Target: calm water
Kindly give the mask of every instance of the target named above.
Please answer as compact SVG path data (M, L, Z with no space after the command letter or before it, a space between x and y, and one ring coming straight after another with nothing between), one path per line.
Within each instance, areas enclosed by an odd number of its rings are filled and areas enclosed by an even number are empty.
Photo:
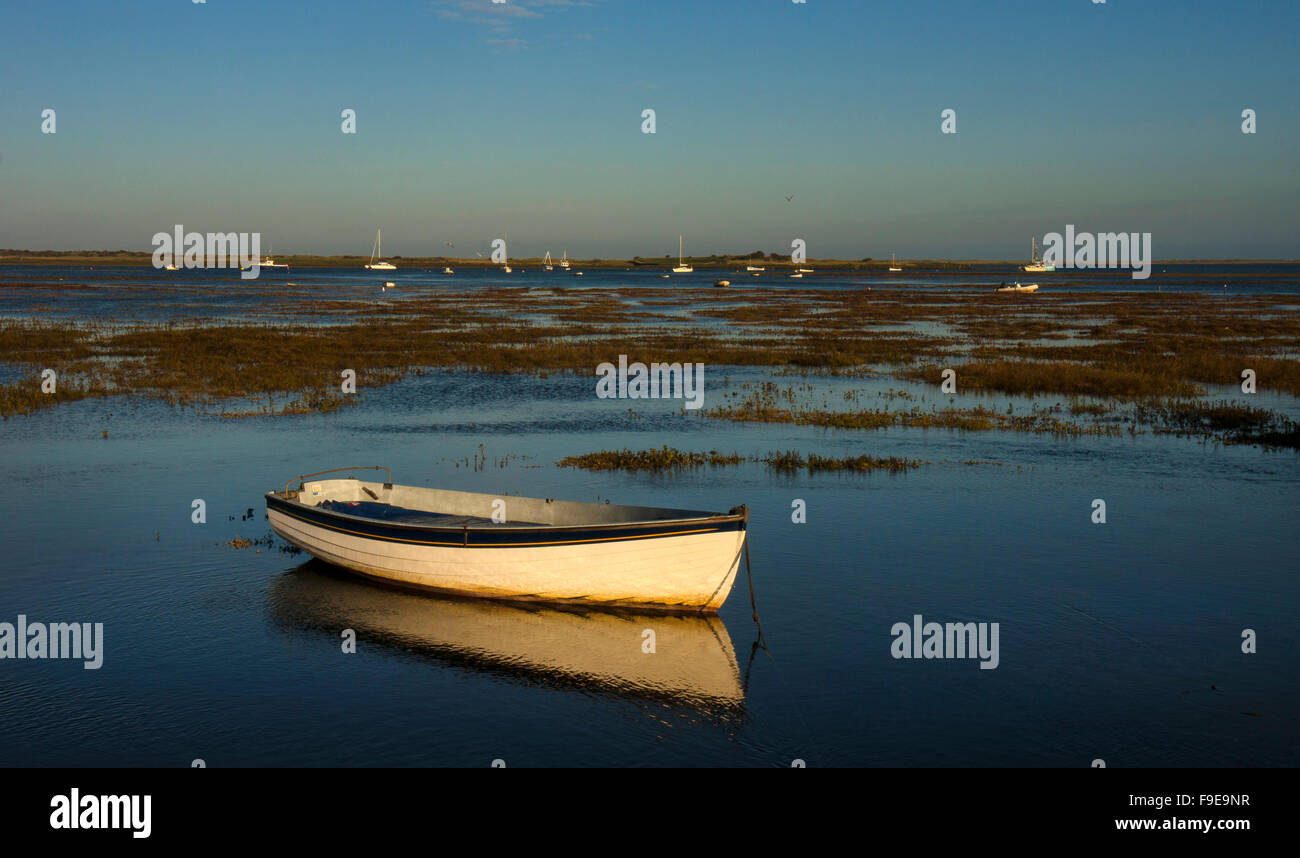
M77 661L0 661L0 764L145 766L352 765L726 765L997 766L1211 766L1300 765L1300 652L1296 630L1300 455L1153 436L1059 440L1039 435L908 430L857 432L728 423L680 413L675 402L597 401L585 376L496 376L437 372L364 393L364 403L331 415L225 421L141 399L84 400L0 423L1 620L103 622L104 667L85 671ZM509 607L404 594L359 582L273 543L235 550L228 540L268 536L262 493L303 472L354 464L389 464L397 481L479 491L723 510L748 503L755 596L771 654L750 655L757 635L743 578L715 621ZM911 456L930 463L904 475L779 475L758 464L674 474L595 474L555 467L559 457L607 448L663 446L761 455L773 450ZM1000 623L1000 666L982 671L974 660L894 660L889 629L917 613L929 620ZM50 312L159 319L172 311L155 300L119 298L115 281L94 281L95 290L49 292ZM744 383L771 379L763 370L709 367L706 407ZM848 387L879 393L898 381L814 380L816 400L836 401ZM660 652L641 653L642 629L656 629ZM192 499L206 500L208 524L190 523ZM1107 524L1090 522L1092 499L1106 499ZM1296 402L1259 395L1257 403L1297 413ZM357 653L342 653L339 632L356 629ZM1240 651L1244 628L1258 632L1258 653ZM807 523L791 523L792 500L807 501ZM488 468L466 464L482 445Z
M727 270L705 270L663 278L661 268L585 269L583 277L535 268L504 274L499 268L459 269L454 276L443 275L440 269L403 268L392 272L369 272L359 268L303 268L264 273L256 280L241 280L237 270L188 270L165 272L146 267L74 266L0 266L0 315L21 315L34 304L42 318L52 319L87 316L121 321L225 318L234 320L278 318L271 308L291 299L352 301L361 306L379 301L387 305L423 295L470 292L486 287L525 286L541 289L604 289L612 287L708 287L718 278L730 279L733 288L750 290L904 288L923 290L989 290L1004 282L1039 283L1044 291L1062 292L1137 291L1197 292L1225 296L1256 294L1300 294L1300 263L1258 263L1231 265L1197 264L1155 265L1149 280L1133 280L1127 270L1025 274L1007 266L979 265L963 272L853 275L810 274L798 279L766 272L758 276ZM379 286L392 281L397 289L381 294Z

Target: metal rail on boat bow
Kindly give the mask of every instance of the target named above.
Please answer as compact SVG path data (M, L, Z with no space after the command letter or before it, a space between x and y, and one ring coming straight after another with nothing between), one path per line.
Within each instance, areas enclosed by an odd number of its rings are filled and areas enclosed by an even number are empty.
M386 474L385 487L391 487L392 483L391 474L391 470L385 466L356 466L331 469L326 470L309 474L301 475L286 482L285 491L286 495L289 491L291 486L295 479L300 482L307 478L330 473L334 473L343 471L362 470L370 469L375 470L384 470Z

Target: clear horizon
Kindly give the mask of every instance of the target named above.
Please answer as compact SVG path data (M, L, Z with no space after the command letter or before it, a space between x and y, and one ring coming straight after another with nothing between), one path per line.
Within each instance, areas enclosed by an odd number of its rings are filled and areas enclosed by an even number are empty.
M241 2L155 0L125 6L63 1L6 10L0 52L0 247L37 250L150 249L152 235L178 224L201 232L256 231L277 254L367 255L380 227L386 256L489 256L491 240L508 234L511 257L616 258L674 256L679 232L688 255L784 251L802 237L812 258L1022 259L1031 236L1059 230L1151 232L1156 260L1296 258L1297 130L1295 4L1265 0L1245 8L1199 0L1148 3L890 2L880 4L623 2L447 0L358 6L330 0L302 8ZM957 134L939 133L944 109L956 110ZM357 134L340 133L344 108L356 110ZM1243 135L1241 112L1256 110L1258 133ZM46 108L56 110L57 133L40 133ZM656 110L656 134L641 133L645 108Z

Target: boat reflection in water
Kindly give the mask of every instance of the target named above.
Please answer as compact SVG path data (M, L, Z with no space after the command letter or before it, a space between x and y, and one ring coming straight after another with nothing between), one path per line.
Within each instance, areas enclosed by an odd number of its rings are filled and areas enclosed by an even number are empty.
M735 652L725 625L717 615L646 613L416 594L360 580L313 559L278 576L271 584L269 600L273 620L284 627L327 631L336 638L342 628L356 629L359 642L371 641L477 671L508 676L543 685L604 691L632 698L671 702L729 719L742 715L744 692ZM654 653L643 652L645 629L654 631Z

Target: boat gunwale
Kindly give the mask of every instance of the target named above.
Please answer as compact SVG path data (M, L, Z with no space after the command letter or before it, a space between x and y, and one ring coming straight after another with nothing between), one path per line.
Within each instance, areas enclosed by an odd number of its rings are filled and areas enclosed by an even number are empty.
M506 533L535 534L548 532L595 531L660 527L674 525L725 524L740 522L742 530L746 528L748 516L747 510L735 513L708 513L686 518L641 520L565 525L537 524L523 525L471 525L449 526L385 520L355 515L304 503L294 498L285 497L286 492L271 490L264 495L286 505L294 505L326 517L344 521L395 528L412 532L445 534L484 533ZM528 498L535 501L546 499ZM669 509L663 508L647 507L651 509Z

